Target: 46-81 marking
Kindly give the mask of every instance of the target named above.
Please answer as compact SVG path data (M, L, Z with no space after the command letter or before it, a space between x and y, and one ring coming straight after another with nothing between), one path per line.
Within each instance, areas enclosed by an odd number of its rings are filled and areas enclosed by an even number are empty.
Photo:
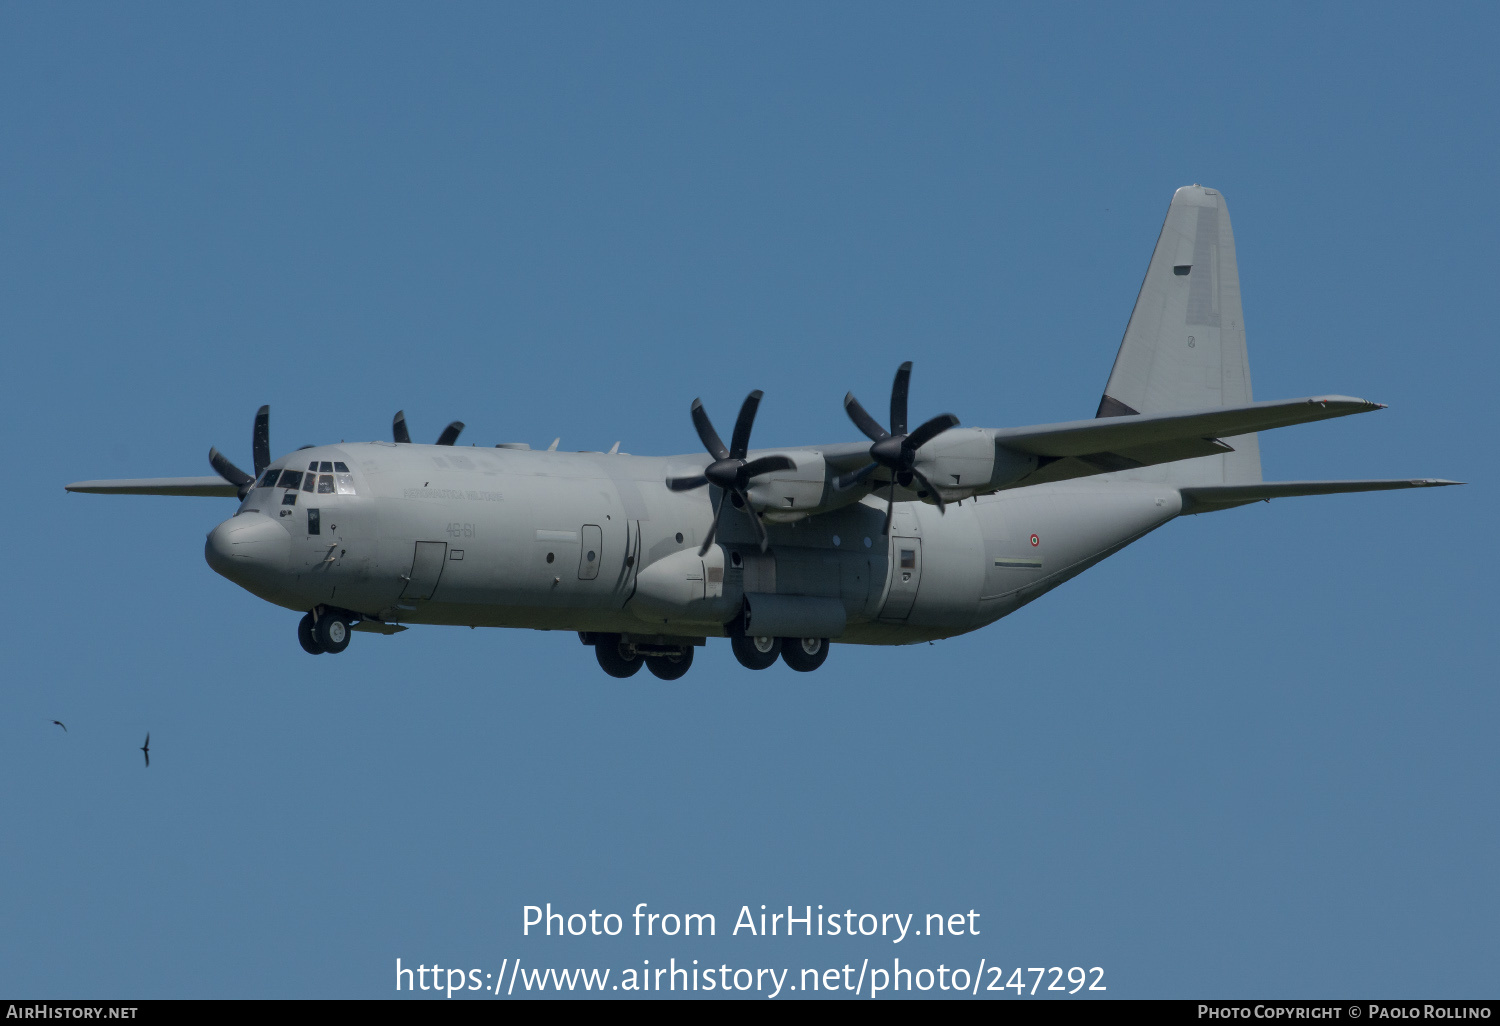
M475 525L472 523L462 523L454 522L446 524L446 531L449 536L455 538L471 538L475 537Z

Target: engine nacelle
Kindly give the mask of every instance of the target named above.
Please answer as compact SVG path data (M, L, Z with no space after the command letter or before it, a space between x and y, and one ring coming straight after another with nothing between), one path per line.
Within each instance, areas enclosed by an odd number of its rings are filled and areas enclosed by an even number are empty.
M997 444L991 430L954 428L943 433L919 450L916 466L941 492L944 501L955 501L991 492L1020 480L1034 471L1040 462L1035 455L1013 451ZM918 485L906 490L914 493Z

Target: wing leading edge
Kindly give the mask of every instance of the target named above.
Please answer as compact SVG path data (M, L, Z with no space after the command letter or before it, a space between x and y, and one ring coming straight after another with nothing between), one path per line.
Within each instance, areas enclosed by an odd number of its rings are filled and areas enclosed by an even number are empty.
M65 486L65 491L86 493L182 496L238 497L237 487L218 476L192 477L98 480L74 482Z
M1329 395L1286 400L1270 400L1237 406L1154 414L1132 414L1047 425L995 430L991 433L999 446L1042 458L1041 466L1016 484L1025 486L1232 452L1235 447L1224 440L1257 432L1382 409L1384 405L1348 396Z

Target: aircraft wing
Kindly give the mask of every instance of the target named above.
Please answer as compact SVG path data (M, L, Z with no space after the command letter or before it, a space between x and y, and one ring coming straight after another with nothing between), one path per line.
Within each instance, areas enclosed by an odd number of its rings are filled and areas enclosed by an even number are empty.
M87 493L186 496L205 496L234 498L238 496L237 487L218 476L197 477L97 480L75 482L65 486L66 491Z
M1287 400L1272 400L1237 406L1147 415L1134 414L1028 427L992 431L997 445L1043 458L1041 467L1018 484L1027 485L1123 470L1233 451L1233 447L1219 439L1379 409L1384 405L1346 396L1330 395Z
M1370 491L1459 485L1463 482L1440 479L1375 479L1367 480L1266 482L1235 485L1191 486L1179 488L1183 499L1183 514L1195 514L1227 509L1257 501L1268 501L1273 498Z

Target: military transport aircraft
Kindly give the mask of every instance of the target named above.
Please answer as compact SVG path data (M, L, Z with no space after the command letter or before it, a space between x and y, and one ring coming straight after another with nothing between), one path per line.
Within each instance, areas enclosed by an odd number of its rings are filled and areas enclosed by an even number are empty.
M1377 403L1336 395L1252 402L1233 236L1220 193L1195 185L1175 192L1095 419L1017 428L965 428L949 413L912 425L908 418L909 362L896 372L886 425L846 394L845 411L869 441L753 451L750 436L761 392L746 397L726 446L700 401L690 415L706 454L647 458L620 453L533 451L525 444L456 448L463 423L451 423L433 446L411 442L403 414L394 417L393 440L309 447L272 460L267 406L253 421L253 476L210 449L216 477L86 481L65 486L79 492L238 497L239 511L208 533L205 555L212 569L269 602L303 613L297 637L308 654L343 652L353 631L393 634L417 623L576 631L608 674L627 678L643 666L667 680L681 678L708 637L727 637L740 664L762 670L780 658L796 671L813 671L825 661L831 642L896 646L977 630L1017 609L1179 515L1211 512L1270 498L1455 484L1441 479L1263 482L1256 432L1378 409Z

